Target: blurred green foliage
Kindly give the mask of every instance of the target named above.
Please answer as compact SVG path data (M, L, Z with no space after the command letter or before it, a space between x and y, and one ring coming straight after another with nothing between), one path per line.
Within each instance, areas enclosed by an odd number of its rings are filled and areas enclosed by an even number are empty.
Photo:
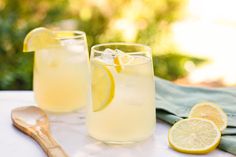
M22 47L24 38L29 31L36 27L42 26L54 29L78 29L86 32L89 46L99 43L106 42L116 41L137 42L149 45L153 48L155 74L164 78L172 80L185 76L187 71L184 64L190 61L196 65L203 62L203 60L178 54L174 49L169 53L170 47L172 47L170 36L170 28L172 23L182 16L182 9L186 0L103 0L99 1L95 0L59 0L55 1L41 0L25 0L21 1L17 0L0 0L0 89L32 89L32 78L33 54L22 54Z
M32 89L32 78L33 54L23 54L22 52L23 40L25 36L30 30L34 28L42 25L46 25L57 21L63 19L63 15L66 15L66 13L63 6L68 4L68 2L64 0L51 1L49 2L46 0L37 1L27 0L22 1L16 0L0 0L0 89Z
M175 80L182 77L186 76L188 73L190 71L195 68L196 65L200 65L206 62L206 60L205 59L197 58L180 54L178 54L175 52L168 52L170 53L159 55L153 56L153 60L154 70L155 75L156 75L168 80Z

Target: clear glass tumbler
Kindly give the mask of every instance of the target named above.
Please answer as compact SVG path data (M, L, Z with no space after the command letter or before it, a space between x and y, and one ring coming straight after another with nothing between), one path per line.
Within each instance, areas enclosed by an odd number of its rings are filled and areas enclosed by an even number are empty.
M86 36L84 32L78 31L58 31L53 33L57 34L56 35L56 39L60 44L50 45L47 47L39 49L35 52L34 65L33 87L37 104L42 108L48 111L55 112L68 112L76 110L89 103L90 91L90 75L88 54Z
M91 50L90 63L91 61L92 83L92 104L88 109L87 125L89 134L94 138L102 141L106 143L115 143L120 144L127 143L131 143L143 140L152 135L156 124L155 107L155 89L153 68L152 61L151 48L147 46L139 44L121 43L108 43L93 46Z

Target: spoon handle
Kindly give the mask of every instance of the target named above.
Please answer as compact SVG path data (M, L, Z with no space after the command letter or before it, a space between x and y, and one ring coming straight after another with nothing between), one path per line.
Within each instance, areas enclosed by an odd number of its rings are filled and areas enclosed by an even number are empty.
M47 153L49 157L68 157L68 156L63 150L60 146L53 148L49 148Z
M41 146L46 153L47 153L48 157L68 157L68 156L64 151L54 139L48 130L46 130L41 128L37 130L32 134L32 136Z

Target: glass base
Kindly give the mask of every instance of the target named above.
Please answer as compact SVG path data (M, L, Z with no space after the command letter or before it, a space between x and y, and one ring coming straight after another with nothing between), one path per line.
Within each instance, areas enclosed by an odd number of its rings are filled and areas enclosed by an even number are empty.
M68 109L64 108L63 109L53 108L47 107L40 105L38 105L39 107L47 112L51 113L60 114L69 113L73 112L77 112L82 109L85 108L85 105L72 108L66 108Z
M114 140L107 140L96 137L92 135L89 135L90 137L96 140L100 141L105 144L112 145L132 145L146 140L150 138L150 136L151 138L154 132L154 130L151 132L152 133L147 136L135 139L129 140L124 140L120 141Z

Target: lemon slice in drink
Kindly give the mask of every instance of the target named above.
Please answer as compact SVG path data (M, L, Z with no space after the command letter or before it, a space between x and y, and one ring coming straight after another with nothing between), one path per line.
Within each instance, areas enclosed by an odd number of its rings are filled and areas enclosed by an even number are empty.
M226 128L227 124L227 116L221 108L217 105L213 103L209 102L201 102L203 103L196 104L191 110L189 116L189 118L202 118L207 119L213 121L220 130L221 131L222 131Z
M125 56L115 56L114 59L114 63L116 66L115 67L117 72L119 73L123 70L121 69L124 69L123 65L129 62L129 59L128 55L123 55Z
M124 53L124 52L117 50L115 50L119 52L119 54L118 54L114 57L114 61L115 67L117 72L119 73L124 69L124 65L126 65L130 63L133 59L133 57L129 55Z
M191 119L187 119L181 120L174 124L170 130L169 131L168 138L170 146L175 150L180 152L194 154L205 154L210 152L215 149L218 145L220 141L221 134L219 130L215 124L212 121L200 118L189 118Z
M104 109L109 105L112 100L114 96L115 85L114 80L114 79L110 70L101 62L96 60L96 61L94 60L92 64L93 64L92 67L92 93L93 107L93 111L96 112L100 111Z
M50 30L43 27L39 27L34 29L28 33L24 40L23 48L23 52L29 52L36 51L36 50L49 47L51 45L59 45L59 41L56 38L56 34L55 34L51 31Z

